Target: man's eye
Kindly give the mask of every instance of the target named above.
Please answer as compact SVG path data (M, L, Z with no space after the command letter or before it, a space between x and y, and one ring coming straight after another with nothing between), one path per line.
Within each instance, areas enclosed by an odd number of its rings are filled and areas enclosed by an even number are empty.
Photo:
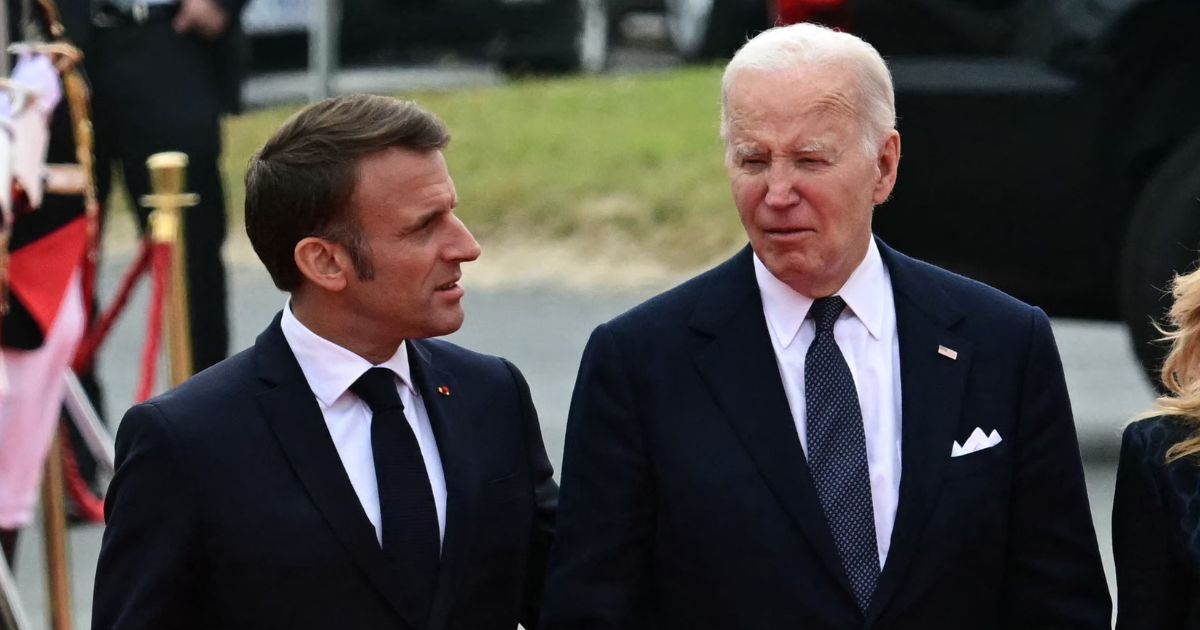
M430 216L411 226L405 231L405 235L409 236L413 236L427 233L436 223L436 217Z

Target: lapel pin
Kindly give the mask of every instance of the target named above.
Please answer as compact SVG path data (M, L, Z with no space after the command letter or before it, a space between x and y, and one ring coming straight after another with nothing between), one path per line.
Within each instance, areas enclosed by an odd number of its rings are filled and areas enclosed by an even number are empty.
M438 386L437 389L438 393L449 398L450 394L450 389L446 386Z
M939 345L937 350L938 354L946 357L952 360L956 360L958 355L957 351L954 350L943 345Z

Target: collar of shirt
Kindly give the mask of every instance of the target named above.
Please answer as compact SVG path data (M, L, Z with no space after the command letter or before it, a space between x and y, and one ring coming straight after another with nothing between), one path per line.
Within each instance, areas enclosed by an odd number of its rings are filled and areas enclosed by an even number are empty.
M872 237L865 256L841 288L835 294L841 296L846 303L849 310L864 326L873 338L879 339L883 331L886 301L892 298L888 285L885 268L876 244ZM755 253L753 259L755 274L768 324L781 347L786 348L795 340L814 300L792 289L768 270Z
M282 331L311 389L323 408L330 408L364 372L373 367L382 367L392 370L414 397L418 396L412 385L406 342L402 342L393 356L383 363L375 366L357 354L322 337L312 331L297 319L291 311L290 299L285 306L281 320Z

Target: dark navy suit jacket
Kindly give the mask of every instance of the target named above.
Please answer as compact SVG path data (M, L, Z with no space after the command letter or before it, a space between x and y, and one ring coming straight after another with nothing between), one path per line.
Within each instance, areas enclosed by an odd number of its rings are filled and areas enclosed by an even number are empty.
M893 286L899 338L902 394L902 469L898 510L890 549L872 604L864 616L856 606L806 464L770 342L748 247L720 266L596 328L585 351L570 412L564 458L558 536L551 557L542 627L554 630L626 629L853 630L1108 629L1111 606L1090 516L1080 456L1059 358L1046 315L993 289L901 255L879 243ZM999 446L951 459L952 442L963 443L976 428L1002 435ZM958 352L955 359L939 354L939 345Z
M117 471L106 500L107 523L97 570L93 624L95 630L264 629L365 630L410 629L399 595L405 587L388 564L336 451L317 403L283 335L277 317L253 347L193 377L177 389L127 412L117 436ZM526 383L516 368L504 360L477 354L439 340L409 342L410 363L434 430L448 489L446 526L440 570L428 628L432 630L536 627L546 557L552 537L557 492Z
M1118 588L1117 630L1188 630L1200 627L1200 469L1195 455L1166 464L1167 449L1191 436L1196 431L1195 424L1170 417L1159 417L1130 424L1125 430L1118 469L1113 512L1113 542Z

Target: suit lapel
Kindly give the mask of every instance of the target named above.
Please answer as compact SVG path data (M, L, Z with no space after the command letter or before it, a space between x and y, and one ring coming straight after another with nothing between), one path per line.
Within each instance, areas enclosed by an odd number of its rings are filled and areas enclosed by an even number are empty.
M936 278L924 272L923 264L905 257L879 242L879 248L890 275L894 294L900 355L902 406L902 470L898 505L889 553L867 616L867 627L879 617L903 580L915 554L916 545L938 497L941 486L943 468L946 463L960 415L966 381L972 358L972 346L953 332L953 326L963 318L962 312L944 292ZM941 345L958 353L953 360L938 352Z
M444 628L451 611L457 583L463 571L463 559L473 537L478 518L479 495L478 476L475 470L472 444L463 407L466 391L460 389L452 375L436 366L433 345L418 341L409 343L409 354L414 380L430 419L442 463L447 489L447 513L438 584L431 609L429 625L430 630Z
M258 395L259 406L298 478L318 510L348 553L363 571L369 581L402 617L406 614L399 595L403 587L387 565L378 543L374 528L364 512L330 436L317 402L283 335L278 314L272 324L259 337L254 348L259 377L272 386ZM411 627L413 622L405 617Z
M716 270L691 322L691 327L708 341L697 347L696 358L698 368L722 411L774 494L797 523L831 573L837 577L849 596L851 590L822 510L796 430L768 333L752 265L749 247Z

